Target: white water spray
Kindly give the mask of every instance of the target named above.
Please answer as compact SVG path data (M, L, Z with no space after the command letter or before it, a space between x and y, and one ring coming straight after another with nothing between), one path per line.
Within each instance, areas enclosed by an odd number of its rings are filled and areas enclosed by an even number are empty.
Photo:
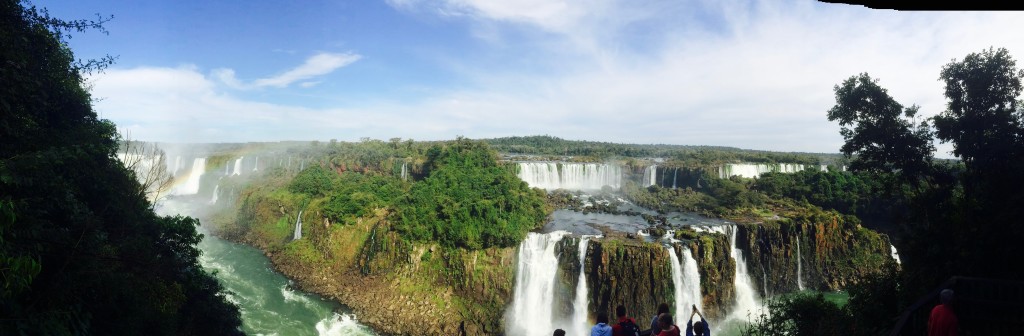
M575 328L573 334L580 335L585 335L590 325L588 317L589 308L588 291L585 274L585 263L589 236L581 236L579 244L579 257L580 269L576 291L576 297L573 306L573 311L572 324Z
M254 172L258 171L259 158L258 155L255 159L255 165L253 170Z
M646 186L652 186L657 184L657 165L652 165L645 169L643 180Z
M703 310L702 297L700 290L700 277L696 262L688 248L683 249L684 265L678 257L675 248L671 246L666 246L670 256L671 264L672 277L674 288L675 312L676 316L684 316L686 312L691 311L690 307L695 304L699 310Z
M509 335L520 336L528 336L548 334L553 330L552 321L554 291L558 266L558 259L555 253L557 242L570 233L565 231L556 231L549 234L529 233L519 247L514 294L511 306L506 317Z
M733 310L728 317L731 319L736 319L745 320L748 313L756 313L755 310L760 306L757 299L742 251L736 247L736 231L739 229L734 225L709 227L711 231L723 233L729 236L731 243L730 254L735 263L735 273L734 284L736 301Z
M241 169L242 163L244 156L235 160L233 171L232 175L241 175Z
M182 186L175 190L175 194L180 195L193 195L198 193L200 185L200 179L205 169L205 158L196 158L193 163L192 168L188 173L188 178Z
M891 255L894 260L895 260L897 264L901 264L901 260L897 251L897 250L894 245L890 244L891 251Z
M622 173L620 167L615 165L590 163L566 163L544 162L520 162L518 176L530 186L550 190L560 189L579 190L598 190L607 185L617 190L620 186Z
M212 197L210 203L211 204L216 204L218 199L219 185L220 184L216 185L214 190L213 191Z
M804 291L804 285L802 279L802 257L799 237L796 241L797 265L797 284L800 291Z

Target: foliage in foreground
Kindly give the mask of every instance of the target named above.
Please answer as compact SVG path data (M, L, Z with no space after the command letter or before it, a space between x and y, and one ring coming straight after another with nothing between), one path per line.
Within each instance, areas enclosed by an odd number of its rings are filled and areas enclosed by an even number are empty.
M42 334L49 335L97 334L102 335L224 335L239 334L240 317L236 307L225 300L220 283L199 266L197 220L183 217L159 217L154 213L134 175L115 159L118 138L113 123L96 118L80 71L93 69L98 63L75 63L71 52L62 41L63 31L100 27L101 22L78 21L68 22L49 17L46 13L26 8L17 0L1 0L0 5L0 75L0 138L5 145L0 146L0 307L0 335Z

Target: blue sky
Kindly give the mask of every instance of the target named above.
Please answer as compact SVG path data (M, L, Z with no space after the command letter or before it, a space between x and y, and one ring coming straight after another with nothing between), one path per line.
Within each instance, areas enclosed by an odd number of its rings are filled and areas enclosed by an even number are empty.
M99 1L37 0L33 3L64 19L114 15L107 35L91 32L75 35L69 43L80 58L118 55L117 65L91 78L97 111L136 139L175 142L219 142L379 138L450 139L460 134L472 138L545 134L566 138L617 142L731 146L764 150L837 152L842 142L837 125L826 120L826 111L835 103L832 87L856 73L868 72L903 105L919 104L925 116L941 111L945 104L938 78L941 65L991 46L1007 48L1017 59L1024 57L1024 40L1019 37L1024 21L1022 13L968 12L901 12L805 1L687 0L507 0L264 1ZM942 145L937 156L948 157L949 146Z

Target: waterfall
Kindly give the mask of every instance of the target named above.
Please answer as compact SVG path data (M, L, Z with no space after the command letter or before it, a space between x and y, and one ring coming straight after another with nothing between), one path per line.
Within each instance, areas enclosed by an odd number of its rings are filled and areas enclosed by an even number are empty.
M740 163L742 164L725 164L719 168L719 178L728 178L732 176L738 176L746 178L758 178L761 174L769 172L790 173L795 173L805 169L804 164L790 164L786 163L766 164Z
M683 256L686 263L683 265L677 255L675 248L671 246L666 246L669 252L671 263L672 278L674 287L675 314L681 318L687 312L691 311L691 306L696 305L698 309L703 310L702 300L702 296L700 292L700 278L698 268L696 262L688 248L683 248ZM677 324L686 324L679 320Z
M797 284L800 291L804 291L804 285L802 279L802 265L801 258L802 258L799 238L796 239L797 267Z
M726 226L717 226L709 228L713 231L726 234L730 237L731 244L730 253L735 262L735 277L734 282L736 303L733 310L730 315L730 318L745 320L748 312L753 313L759 306L752 283L742 251L736 247L736 233L738 229L736 225L728 225Z
M652 186L657 184L657 178L656 180L657 172L657 165L651 165L645 169L645 172L643 178L644 186L647 187Z
M300 171L304 170L304 164L305 160L301 160L303 161L300 161L300 169L299 169Z
M181 156L176 156L175 159L174 168L171 172L172 175L176 174L180 168L181 166Z
M241 175L241 168L244 156L242 156L235 160L233 171L233 175Z
M673 183L672 188L675 189L677 188L677 183L676 185L677 179L678 168L675 168L673 174Z
M255 159L255 165L253 171L258 171L259 156L258 158L258 155Z
M511 308L507 311L512 315L506 317L509 335L527 336L549 334L554 329L552 325L553 302L558 260L555 251L557 243L569 233L565 231L557 231L547 234L529 233L519 247L514 292Z
M229 167L230 169L230 163L229 165L226 161L225 163L225 170L224 175L227 176L230 174Z
M571 333L577 335L585 335L590 325L588 314L589 303L588 298L588 289L585 274L585 261L589 236L584 236L580 238L579 247L579 254L580 270L577 283L576 294L573 306L572 326L577 329Z
M401 167L401 169L400 176L403 181L406 181L408 172L407 169L407 163L403 163Z
M213 189L212 200L211 198L210 204L216 204L218 199L219 184L217 185L216 185L214 191Z
M622 172L619 166L606 164L586 163L525 162L520 162L518 176L530 186L550 190L560 189L581 190L599 190L605 185L618 189L620 185Z
M894 260L895 260L897 264L901 264L901 260L897 251L897 250L894 245L890 244L891 251L891 255Z
M185 183L176 190L174 194L181 195L190 195L198 193L200 185L200 178L205 169L205 158L195 158L193 164L192 168L188 173L188 177Z
M301 229L302 223L301 219L302 211L300 210L298 214L294 232L293 236L293 240L298 240L302 238L302 233Z

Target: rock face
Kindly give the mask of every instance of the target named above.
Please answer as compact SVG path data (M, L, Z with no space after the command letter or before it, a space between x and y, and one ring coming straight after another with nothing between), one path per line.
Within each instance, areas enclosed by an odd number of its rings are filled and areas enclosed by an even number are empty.
M741 249L748 252L750 274L759 285L760 295L797 291L799 279L805 289L826 290L832 291L844 288L851 282L890 262L888 237L859 226L855 218L843 216L833 212L821 212L813 214L755 225L740 225L737 234L737 245Z
M703 296L703 306L708 318L715 318L726 315L726 310L732 307L735 297L734 281L735 277L735 262L731 257L731 243L727 235L719 233L699 233L695 239L691 240L688 244L698 265L698 270L701 277L701 292ZM681 251L677 248L677 254L682 255Z

